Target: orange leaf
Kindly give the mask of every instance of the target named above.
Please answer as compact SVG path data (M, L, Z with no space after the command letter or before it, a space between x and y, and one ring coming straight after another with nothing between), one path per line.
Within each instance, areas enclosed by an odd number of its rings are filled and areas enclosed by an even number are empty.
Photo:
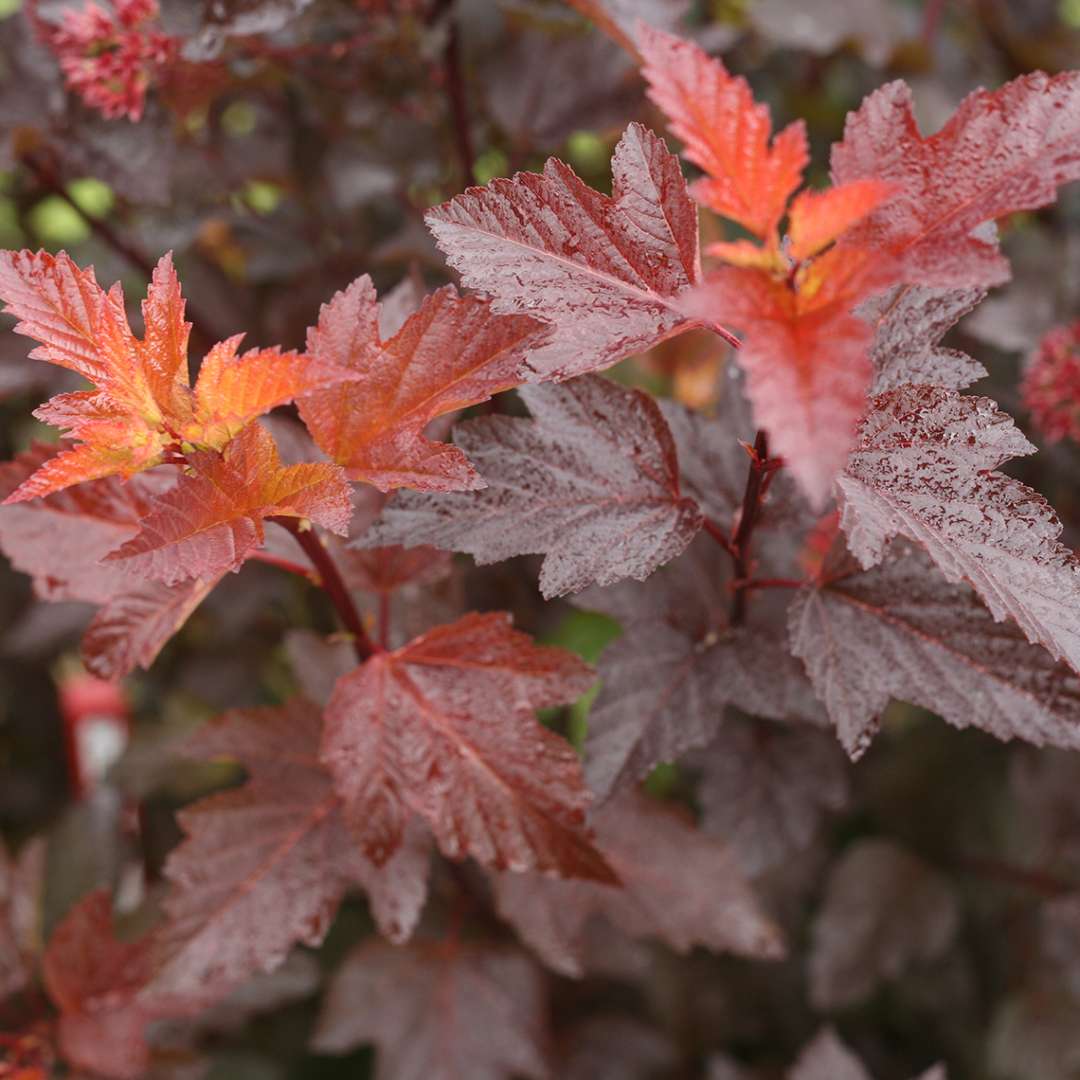
M864 218L896 190L895 186L884 181L869 179L856 181L831 188L823 192L803 191L792 202L789 221L790 255L798 262L815 255Z
M684 157L701 167L708 176L692 185L691 192L702 204L745 227L761 239L772 240L791 194L799 186L808 157L805 127L801 121L789 125L770 142L772 128L768 106L756 103L745 79L730 75L720 60L712 58L695 45L641 23L638 32L638 47L644 58L643 74L649 83L649 95L666 115L673 133L685 143Z
M85 481L115 474L128 476L162 462L165 448L182 439L200 449L219 449L252 419L302 393L342 381L349 373L271 349L235 357L239 337L211 349L194 393L188 384L187 350L190 324L184 321L184 303L170 254L158 262L142 307L146 331L141 341L131 332L119 284L106 293L97 283L92 269L81 270L66 254L0 252L0 298L20 321L15 329L41 343L30 355L75 371L93 383L97 390L58 395L35 412L39 419L61 426L81 445L49 462L43 475L32 477L10 496L8 501L21 501Z
M378 307L373 286L366 274L322 307L318 326L309 330L307 346L312 361L350 369L353 380L330 391L320 391L299 399L300 413L320 449L346 468L351 478L364 481L384 491L403 486L436 491L475 489L484 484L459 448L425 439L424 430L431 419L482 401L521 382L520 370L527 351L549 333L547 326L525 315L495 315L488 301L474 296L460 297L451 285L434 292L387 343L379 340Z
M206 450L188 456L195 475L185 475L174 487L155 500L155 509L143 520L141 532L105 557L106 561L129 560L133 569L171 585L190 578L205 578L236 568L264 541L263 520L272 516L307 518L344 536L352 510L349 486L341 469L328 463L309 463L282 467L272 436L258 424L252 424L231 441L221 454Z

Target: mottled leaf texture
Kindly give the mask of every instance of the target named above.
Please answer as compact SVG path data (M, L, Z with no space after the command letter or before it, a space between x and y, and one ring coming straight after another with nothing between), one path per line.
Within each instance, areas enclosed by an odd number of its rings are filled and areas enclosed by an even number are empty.
M942 347L940 343L944 334L980 303L985 296L984 290L976 288L960 289L932 288L911 284L899 286L872 298L859 307L857 314L871 324L874 335L871 357L874 369L871 393L878 394L908 384L942 386L960 390L987 375L984 366L961 351Z
M686 311L700 318L724 321L744 331L745 336L736 360L747 376L746 393L752 405L756 427L768 431L771 451L784 457L793 476L816 509L822 508L852 445L858 421L863 414L872 373L868 352L872 334L866 323L852 314L852 309L888 281L887 267L870 252L852 248L833 248L797 274L794 289L758 269L724 267L682 301Z
M798 1059L787 1075L787 1080L871 1080L870 1075L852 1052L840 1039L832 1028L824 1028L817 1035L801 1052Z
M590 713L585 770L591 788L601 799L647 775L660 762L675 760L688 750L705 745L715 736L728 705L762 716L780 719L817 713L805 675L779 639L783 611L771 608L772 596L752 605L747 626L728 626L730 558L710 537L696 541L680 559L662 568L642 585L625 584L582 594L579 606L608 614L622 623L623 633L604 653L599 666L603 687Z
M547 327L529 316L495 314L489 302L477 297L460 297L451 285L428 297L389 340L382 342L379 330L380 310L371 280L364 275L322 307L318 324L308 332L307 351L320 364L352 372L352 382L301 398L300 413L321 450L346 468L351 477L385 490L405 486L436 492L480 488L484 484L459 448L425 439L424 429L434 418L474 404L518 384L525 356L548 336Z
M728 719L715 741L705 750L694 756L692 763L702 774L696 793L702 808L702 829L723 838L733 850L743 871L753 877L761 874L808 847L816 835L823 813L843 809L848 799L847 767L841 752L828 733L803 725L786 726Z
M799 185L809 157L804 123L795 121L771 140L772 124L767 105L756 103L745 79L729 75L721 61L710 57L695 45L642 24L638 33L638 45L645 62L643 68L651 97L667 117L673 133L685 144L685 156L704 170L707 177L694 183L690 191L702 204L736 222L760 238L772 239L790 196Z
M895 979L911 967L931 961L945 950L956 932L958 917L957 903L946 881L921 861L890 842L873 838L853 844L832 867L823 903L813 922L809 966L811 1000L820 1009L842 1008L864 999L880 981Z
M80 901L55 929L43 958L43 978L50 997L59 1010L58 1043L68 1065L114 1080L141 1080L146 1075L150 1053L144 1032L156 1013L137 1003L137 993L149 975L150 954L147 939L129 943L119 941L114 934L111 900L107 892L97 890Z
M992 241L972 234L982 224L1016 211L1036 209L1053 201L1058 187L1080 176L1080 71L1051 76L1038 72L1021 76L992 93L981 89L968 96L945 126L927 139L920 134L913 114L911 91L901 80L890 83L873 92L847 121L843 141L833 147L831 165L835 183L871 178L886 179L901 189L850 234L851 241L896 256L906 280L925 286L958 287L998 285L1009 277L1008 264Z
M522 395L532 414L532 420L499 416L482 418L456 427L455 442L479 468L488 486L476 493L443 495L400 494L391 501L363 544L423 544L470 553L483 565L523 554L545 554L539 585L546 598L580 590L590 584L608 585L627 577L643 580L660 565L681 554L703 523L697 504L680 493L678 464L673 437L655 400L643 391L627 389L599 376L584 376L564 384L523 388Z
M64 253L57 254L0 252L0 298L19 321L15 331L41 342L30 356L73 370L94 384L95 390L57 395L34 414L68 431L78 443L44 462L37 472L6 498L11 503L39 496L85 481L116 474L128 476L161 462L164 449L181 439L201 449L220 450L231 437L254 418L308 390L340 382L351 374L293 353L266 350L237 355L240 336L215 346L206 358L194 390L188 384L187 349L190 325L184 321L184 303L170 254L163 257L155 269L143 309L146 331L141 341L131 332L119 283L107 293L97 284L92 268L83 271Z
M377 1047L375 1080L547 1080L550 1075L545 1050L545 990L542 970L525 954L515 949L465 942L420 943L396 948L372 939L360 945L347 958L333 980L311 1044L318 1053L343 1053L369 1042Z
M155 497L168 489L174 478L145 472L124 483L113 477L93 481L31 501L0 507L0 547L15 567L32 576L36 593L46 600L75 600L104 605L90 624L83 642L83 658L95 675L116 678L139 666L148 667L162 648L214 586L218 578L194 579L170 586L158 582L134 580L124 566L100 561L110 552L132 537L153 508ZM63 451L64 446L37 444L11 462L0 465L0 494L14 489L44 463Z
M1072 552L1057 540L1062 526L1041 495L995 470L1007 459L1034 450L1008 417L990 400L932 387L903 387L874 398L846 470L837 481L842 511L841 523L853 553L866 568L882 560L887 539L901 534L922 544L949 581L968 580L998 620L1010 615L1028 638L1080 671L1080 638L1076 616L1080 599L1080 566Z
M612 158L613 194L610 198L589 188L562 162L550 158L542 174L520 173L511 179L496 179L484 188L473 188L429 212L426 220L439 246L467 286L493 296L495 310L531 314L553 324L553 338L529 354L527 365L535 379L565 378L604 368L631 354L641 352L693 325L673 301L700 277L697 216L677 160L658 137L636 122L627 128Z
M591 919L603 915L631 937L656 938L683 954L697 945L750 957L777 959L785 950L779 929L763 914L728 847L696 830L680 813L639 794L629 793L611 801L593 816L598 846L620 879L621 886L545 878L538 875L500 874L494 880L497 910L549 966L560 973L578 978L584 974L585 932Z
M425 900L429 854L421 833L411 827L394 857L378 870L363 858L340 817L340 801L318 756L322 725L319 707L297 698L284 707L233 711L203 729L191 741L190 752L197 757L228 757L240 761L250 776L244 787L210 797L181 812L180 821L188 839L170 856L165 873L173 888L164 902L168 919L156 948L154 977L142 996L147 1002L168 1002L176 998L214 1000L255 973L277 967L296 943L320 945L348 885L357 883L366 889L380 930L396 942L409 937Z
M1080 749L1080 678L1038 646L1028 643L1013 622L998 623L966 584L946 581L925 552L903 540L894 542L881 565L864 572L844 552L834 557L822 584L802 589L788 611L791 648L804 662L817 696L823 701L843 745L852 757L861 756L876 732L882 711L893 697L935 712L957 727L975 726L1002 739L1017 737L1036 743Z
M428 822L443 853L452 858L471 856L485 865L519 871L531 870L612 881L612 870L590 844L584 816L589 800L576 754L564 739L538 724L536 708L571 702L592 686L593 672L574 655L560 649L536 646L528 636L512 629L509 615L470 615L429 632L394 652L378 654L339 681L327 706L323 758L334 775L350 826L370 859L381 865L399 847L407 818L415 812Z
M219 453L208 450L188 455L194 475L183 475L174 488L156 499L138 534L107 556L107 561L121 560L134 571L171 585L193 578L207 578L240 567L246 558L264 542L264 519L275 516L308 519L344 536L353 510L348 482L340 467L322 462L282 467L272 436L259 423L249 425Z

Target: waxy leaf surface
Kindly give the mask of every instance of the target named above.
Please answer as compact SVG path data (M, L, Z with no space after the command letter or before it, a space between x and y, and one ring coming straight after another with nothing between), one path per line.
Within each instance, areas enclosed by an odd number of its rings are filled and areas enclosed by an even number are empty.
M621 387L598 376L584 376L564 384L523 388L522 395L532 414L531 420L497 416L458 425L454 441L479 468L488 486L476 493L440 495L399 494L387 505L380 520L364 538L364 545L423 544L470 553L483 565L523 554L545 554L539 585L546 598L577 591L591 584L607 585L626 577L644 580L656 567L680 554L701 526L702 516L695 502L681 494L675 444L660 409L650 395Z
M841 505L841 522L852 552L866 569L883 559L886 541L899 534L922 544L949 581L969 581L997 620L1011 616L1028 638L1080 671L1080 633L1075 615L1080 601L1080 562L1058 539L1062 525L1041 495L996 470L1005 460L1034 450L1010 419L986 398L963 396L944 388L906 386L874 398L847 467L837 483Z
M435 418L482 401L521 382L524 358L549 335L545 325L527 316L496 314L486 299L459 296L451 285L426 298L389 340L381 340L379 326L380 310L370 278L364 275L322 307L318 324L308 332L307 353L319 363L352 372L351 382L301 398L299 410L319 448L345 468L351 477L385 490L406 486L434 492L480 488L484 484L460 449L425 438L424 429Z
M248 426L219 453L212 451L195 452L187 457L194 475L183 475L175 487L156 499L138 534L108 555L107 561L120 560L133 571L172 585L191 578L208 578L239 567L264 542L264 519L276 516L308 519L344 536L352 511L349 484L339 466L319 462L282 467L272 436L257 422Z
M595 675L580 659L564 650L538 646L512 627L506 614L469 615L451 625L439 627L392 653L380 653L339 681L327 707L323 757L334 775L350 826L370 858L380 865L398 849L408 817L416 813L428 822L443 853L452 859L469 856L486 865L518 871L534 870L611 881L613 873L589 841L584 814L589 801L576 754L566 741L538 723L536 708L572 702L591 686Z
M899 80L874 91L847 120L843 141L833 146L831 163L834 183L873 179L892 181L899 189L861 225L848 234L848 241L894 257L905 280L925 286L954 287L991 286L1009 279L1008 264L993 241L974 234L979 225L1021 210L1033 210L1053 202L1058 187L1080 176L1080 71L1051 76L1038 72L1021 76L995 91L979 90L969 95L941 130L924 139L915 121L910 88Z
M567 378L606 367L695 325L679 309L675 299L700 279L697 216L677 160L658 137L637 123L629 125L612 158L613 194L610 198L588 187L562 162L550 158L542 174L520 173L511 179L496 179L484 188L473 188L427 213L427 222L439 246L467 286L492 296L495 311L531 314L554 325L553 338L531 352L526 363L534 381Z

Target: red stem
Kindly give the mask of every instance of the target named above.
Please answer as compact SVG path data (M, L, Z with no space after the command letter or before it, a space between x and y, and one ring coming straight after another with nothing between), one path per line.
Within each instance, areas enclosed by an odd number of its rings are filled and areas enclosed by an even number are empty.
M318 574L320 585L331 601L342 623L353 639L354 650L359 661L363 663L382 649L371 640L361 617L331 555L312 528L303 529L296 518L275 516L268 519L278 524L292 534L310 559Z
M730 624L736 627L745 622L747 606L747 590L744 583L750 576L750 544L755 526L760 514L761 503L767 484L769 475L777 466L769 461L767 436L764 430L757 430L738 525L731 543L734 550L734 593Z
M471 133L461 60L459 24L455 12L450 11L448 22L448 35L443 58L443 73L453 121L457 153L464 186L469 187L477 185L474 167L475 156ZM452 8L454 0L438 0L429 17L429 22L434 22L448 9Z
M741 580L737 579L731 583L733 589L747 590L775 588L780 589L799 589L808 583L797 579L775 578L750 578Z

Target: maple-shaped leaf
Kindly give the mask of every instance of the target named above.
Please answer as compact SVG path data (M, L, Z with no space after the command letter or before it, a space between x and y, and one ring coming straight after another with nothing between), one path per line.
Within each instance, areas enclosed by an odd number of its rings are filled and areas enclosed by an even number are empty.
M60 394L38 409L35 416L66 429L77 444L44 462L37 472L6 497L10 503L33 498L82 482L116 474L128 476L162 462L166 447L185 441L201 449L221 449L232 436L257 416L305 391L350 379L350 373L293 353L265 350L237 356L238 336L213 348L193 391L188 384L187 347L190 325L183 320L184 304L170 255L163 256L155 269L142 310L146 331L141 341L131 332L119 283L106 293L97 283L92 269L79 269L66 253L0 252L0 298L19 321L14 330L41 343L30 355L73 370L94 384L95 390Z
M517 949L463 941L420 942L404 947L395 947L370 939L351 952L333 978L311 1045L320 1054L345 1053L366 1043L377 1046L375 1080L508 1080L515 1078L546 1080L550 1076L545 1049L545 984L542 971L528 955Z
M850 1049L843 1043L832 1028L823 1028L808 1045L804 1047L793 1067L787 1072L787 1080L871 1080L870 1075Z
M958 926L958 903L945 880L923 862L887 840L868 839L851 846L834 865L830 873L823 902L814 919L808 963L811 1001L821 1010L845 1007L863 1000L881 980L894 980L914 965L927 963L942 953L950 943Z
M843 141L833 146L831 164L834 183L878 178L896 184L899 190L846 238L896 259L905 280L928 287L990 286L1008 280L1008 265L994 242L974 233L978 226L1016 211L1036 209L1055 200L1057 187L1080 177L1080 71L1051 76L1038 72L1021 76L995 91L979 90L969 95L941 130L925 139L917 129L909 86L899 80L874 91L847 120Z
M52 1000L60 1012L58 1032L59 1048L69 1065L115 1080L140 1080L146 1075L151 1050L145 1038L146 1026L160 1014L139 1004L137 994L150 975L150 938L129 942L118 941L113 927L112 902L107 892L100 890L87 895L66 916L52 934L42 962L44 982Z
M387 505L379 522L364 537L363 544L420 543L467 552L483 565L523 554L545 554L539 585L546 599L594 584L607 585L628 576L643 581L656 567L681 553L701 526L702 516L695 502L681 494L675 443L655 399L642 391L627 389L599 376L584 376L564 384L523 388L522 395L533 418L488 417L457 426L454 441L477 465L488 486L473 494L432 495L400 494Z
M307 353L322 364L352 372L352 382L300 398L300 413L320 449L348 470L349 476L384 490L405 486L437 491L472 489L484 484L459 448L426 439L424 429L434 418L483 401L522 382L521 369L527 353L541 344L550 331L541 323L527 316L495 314L488 300L461 296L449 285L430 295L387 342L380 339L379 308L371 279L364 275L322 307L318 324L308 332Z
M683 306L692 315L736 326L745 335L736 360L747 376L746 393L753 407L755 425L769 433L771 452L781 456L813 505L821 509L854 441L857 424L864 411L872 373L868 352L872 337L870 328L851 311L890 280L888 265L867 250L850 247L832 249L799 270L794 286L763 271L741 267L722 267L706 284L684 297Z
M410 935L426 896L428 853L421 832L411 828L397 854L380 871L364 859L341 819L339 797L317 755L323 726L319 707L296 698L283 707L232 711L195 734L188 749L196 757L229 757L242 763L250 777L243 787L207 798L179 813L187 839L170 856L164 873L173 886L164 903L167 921L155 947L153 978L141 994L143 1002L167 1004L175 1000L213 1001L257 972L277 967L295 944L320 945L347 887L354 882L366 888L381 931L399 942Z
M187 455L193 475L184 475L171 490L156 498L137 535L106 556L106 562L120 560L132 570L170 585L192 578L207 578L240 567L246 558L264 542L264 519L279 516L308 519L344 536L352 511L349 484L341 468L324 462L282 466L272 436L259 423L252 423L220 452L202 451Z
M991 400L940 388L908 386L874 397L847 467L837 482L842 511L841 522L852 552L866 568L882 560L887 539L900 534L922 544L949 581L968 580L997 619L1012 617L1027 637L1080 671L1080 638L1075 614L1080 603L1080 562L1058 539L1061 523L1042 497L1016 480L995 471L1007 459L1035 449Z
M857 314L870 324L874 334L870 356L875 371L870 393L877 394L908 384L942 386L960 390L986 375L984 366L963 352L941 347L941 339L958 321L974 309L985 296L985 291L977 288L947 289L908 284L899 286L869 299L859 307Z
M536 708L572 702L593 684L592 670L569 651L535 645L528 636L513 629L508 614L471 614L448 626L439 627L391 653L379 653L339 681L327 707L323 756L345 801L347 820L369 857L381 865L399 846L407 818L415 812L428 822L443 853L454 859L469 855L486 865L518 871L535 870L612 881L611 870L590 844L584 818L589 799L575 752L565 740L538 723Z
M768 106L755 102L746 79L730 75L720 60L711 58L698 46L643 24L638 28L637 43L644 60L643 73L649 84L649 95L667 117L672 131L685 145L684 156L704 170L706 177L693 183L691 192L702 204L743 226L760 239L772 240L789 198L801 182L803 170L809 159L804 122L795 121L771 140L772 126Z
M701 537L679 559L662 568L642 585L625 583L605 590L589 590L576 601L583 608L600 611L622 622L623 635L605 650L599 666L603 687L589 715L589 732L586 744L586 773L591 788L601 798L646 776L658 763L675 760L690 749L706 745L716 734L728 705L757 715L779 719L817 714L818 709L803 672L778 637L783 608L772 608L773 597L755 598L746 626L730 626L730 557L709 537Z
M536 380L561 379L601 369L698 324L681 312L675 300L700 279L697 215L675 157L655 134L635 122L625 132L612 158L613 194L610 198L589 188L562 162L550 158L542 174L520 173L511 179L495 179L485 188L473 188L428 212L426 220L441 250L467 286L492 296L495 310L531 314L553 324L553 338L530 353L526 363Z
M1034 743L1080 749L1080 680L1065 664L1056 663L1042 647L1030 644L1012 622L998 623L965 583L947 581L924 551L900 539L892 545L881 565L863 572L841 547L830 558L820 584L802 589L788 610L792 651L804 661L816 694L824 703L844 747L854 758L861 755L875 734L886 706L893 697L926 708L958 727L974 726L1003 739L1018 737Z
M580 978L584 973L585 931L591 919L603 915L629 936L656 938L680 953L697 946L759 958L777 959L785 952L779 929L763 914L732 853L723 843L698 831L678 812L644 796L630 792L611 800L592 817L597 845L622 882L616 886L577 881L565 881L528 874L498 874L494 879L497 912L511 923L548 966L562 974Z
M696 795L702 811L702 830L720 837L732 848L744 873L756 877L808 847L817 833L823 814L844 808L848 799L848 776L843 754L828 733L805 725L780 725L728 719L711 745L691 758L689 764L701 773Z

